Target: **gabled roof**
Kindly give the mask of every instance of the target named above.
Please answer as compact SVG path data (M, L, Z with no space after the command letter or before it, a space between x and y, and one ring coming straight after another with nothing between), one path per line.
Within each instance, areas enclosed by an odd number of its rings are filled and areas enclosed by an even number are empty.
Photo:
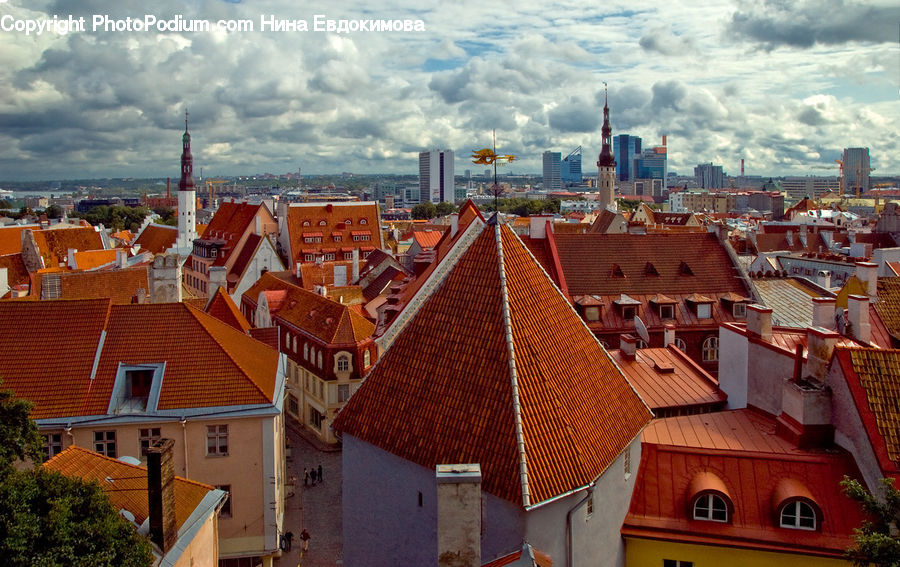
M835 359L840 366L846 379L855 404L884 474L900 478L900 350L838 347L835 351Z
M28 284L30 280L28 272L20 253L0 255L0 268L7 268L7 282L10 288L22 284Z
M480 462L485 491L528 508L588 484L600 476L650 419L650 411L511 229L492 221L476 224L457 245L462 247L453 265L444 264L410 304L419 306L334 422L336 432L355 437L427 468L446 462Z
M419 247L424 250L434 248L443 235L446 230L413 230L411 236L414 241L418 243Z
M58 472L64 475L96 482L108 497L112 506L117 510L123 509L133 513L135 524L139 526L149 517L147 467L133 465L75 446L71 446L42 465L45 469ZM210 492L217 489L212 486L176 476L174 486L176 529L180 530L190 516Z
M66 262L68 250L73 249L81 251L92 250L102 250L104 247L100 233L94 227L78 227L76 228L58 228L33 231L33 236L47 267L53 267Z
M204 311L208 314L225 323L233 327L242 333L246 333L251 327L250 323L246 319L234 302L228 294L224 287L219 287L214 295L209 301Z
M210 221L200 236L201 238L218 239L232 241L235 245L237 240L250 226L257 213L264 205L260 204L255 205L245 202L226 202L221 203Z
M14 226L0 227L0 256L20 253L22 249L22 239L21 234L24 230L41 231L40 225L12 225Z
M139 290L143 290L145 297L149 297L149 271L147 266L139 266L134 268L85 272L63 272L55 273L51 272L34 274L34 285L32 291L32 295L38 298L47 297L43 292L45 281L48 277L59 278L59 296L53 299L97 299L110 298L114 304L124 304L137 303Z
M0 370L5 386L36 405L31 413L34 419L106 415L117 373L120 364L165 364L158 404L158 410L275 403L278 353L244 334L198 310L181 303L130 305L115 305L108 299L0 302Z
M614 212L604 208L598 215L587 231L589 233L595 233L606 234L618 214Z
M642 294L664 293L668 295L695 292L707 295L730 292L748 295L726 250L715 235L710 233L680 233L676 234L589 234L579 235L557 234L553 236L568 290L571 295ZM645 269L647 262L651 262L659 275L646 274ZM625 277L611 278L605 276L612 273L616 265Z
M161 254L170 248L175 244L178 234L177 227L152 223L145 227L136 240L134 244L141 250L150 252L154 254Z
M316 255L324 247L352 247L356 248L371 247L378 249L383 247L377 203L371 202L350 202L346 203L292 203L287 208L286 226L290 243L290 266L303 259L302 249L309 249ZM304 243L303 232L320 232L324 235L321 243ZM369 235L369 241L354 241L353 233ZM331 236L335 232L341 232L341 241L335 241Z
M83 270L91 270L108 265L116 261L116 249L102 250L97 250L81 251L74 253L75 265L72 269Z

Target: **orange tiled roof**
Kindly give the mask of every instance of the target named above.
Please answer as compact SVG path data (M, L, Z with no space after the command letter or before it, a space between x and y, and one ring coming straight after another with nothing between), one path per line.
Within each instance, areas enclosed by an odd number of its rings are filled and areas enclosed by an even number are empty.
M404 327L333 424L334 430L353 436L428 468L447 462L480 462L485 491L524 506L534 505L587 484L604 471L650 419L649 410L509 227L483 223L474 239ZM527 477L521 476L515 419L521 417L523 450L527 464ZM515 356L515 376L510 372L510 357Z
M707 233L681 233L677 234L587 234L581 235L553 234L553 238L569 293L573 295L638 294L664 293L668 295L700 293L705 295L732 292L746 296L746 291L725 249L715 235ZM608 277L616 265L621 269L622 277ZM648 274L645 270L648 262L652 263L658 274Z
M878 301L873 303L873 305L879 317L890 334L895 339L900 340L900 278L879 278L877 284L877 295ZM853 291L848 291L848 293L860 293L859 290ZM864 289L860 292L865 295Z
M75 446L71 446L42 465L45 469L58 472L64 475L98 483L105 493L116 510L124 509L134 514L136 525L141 525L149 514L147 487L147 467L133 465ZM212 486L176 476L174 485L176 526L179 530L207 494L216 488Z
M74 254L76 264L75 269L82 270L92 270L112 263L116 261L116 255L117 251L113 248L108 250L98 250L80 251Z
M78 228L63 228L47 229L33 232L34 238L40 250L42 256L47 267L56 267L60 262L65 263L67 259L68 249L75 249L80 251L97 250L103 250L104 248L100 233L92 227L80 227Z
M335 261L333 262L311 263L302 264L300 268L302 288L312 291L315 285L334 286L334 275L335 267L342 266L346 268L347 282L349 283L352 278L352 261Z
M36 404L31 415L34 419L106 414L119 364L166 363L158 405L159 410L186 408L272 403L279 355L270 348L210 316L184 304L113 305L109 299L15 302L0 302L0 373L4 378L4 386ZM93 366L102 331L106 332L96 370L92 378Z
M35 275L32 295L41 298L45 278L51 273L59 278L60 292L58 299L97 299L110 298L114 304L128 304L137 302L139 290L144 290L145 297L149 297L149 278L147 265L121 270L111 270L84 272L42 272Z
M352 202L350 203L314 203L292 204L288 208L286 224L290 241L291 267L303 259L301 249L311 249L317 255L322 248L335 247L346 247L361 248L366 247L383 248L377 203L368 202ZM323 232L323 237L321 243L304 243L303 232ZM369 241L354 241L352 233L369 234ZM336 232L342 233L338 242L331 235Z
M228 294L223 287L219 287L209 302L205 309L206 313L244 333L245 333L252 327L249 323Z
M0 268L7 268L7 281L10 288L21 284L28 284L30 281L29 274L20 253L0 255Z
M419 245L424 250L434 248L443 235L444 231L432 230L426 230L422 231L414 230L412 233L412 237Z
M655 420L644 432L642 439L642 455L630 508L622 528L622 535L627 538L644 538L702 545L712 545L840 558L853 542L853 529L859 526L863 518L859 506L841 493L839 484L844 475L861 478L851 455L842 450L824 451L804 451L776 435L776 420L747 409ZM785 499L810 497L818 510L817 530L781 529L778 512ZM698 490L714 487L731 500L728 522L693 520L691 509Z
M842 368L857 408L884 474L900 478L900 350L837 347L835 357Z
M22 249L21 242L21 234L24 230L41 231L40 226L34 225L25 226L15 225L14 226L0 227L0 256L20 253Z
M156 254L160 254L174 245L176 241L178 232L177 227L152 223L145 227L138 237L134 244L140 247L140 250L147 251Z

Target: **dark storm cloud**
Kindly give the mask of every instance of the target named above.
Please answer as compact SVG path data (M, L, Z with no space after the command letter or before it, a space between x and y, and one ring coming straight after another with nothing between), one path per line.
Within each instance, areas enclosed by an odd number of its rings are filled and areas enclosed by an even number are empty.
M570 100L569 103L561 105L549 113L549 124L552 129L562 132L593 132L597 130L600 124L601 119L597 109L584 101L578 100Z
M822 113L820 110L814 107L807 107L798 113L797 119L803 123L812 126L819 126L827 124L830 122Z
M816 44L825 45L836 45L854 42L867 42L884 43L897 41L897 27L900 20L900 5L869 6L842 0L821 0L801 2L786 2L769 0L759 4L754 2L752 6L734 13L729 26L730 30L747 39L762 43L770 49L779 46L810 47Z
M671 110L679 111L687 93L687 89L685 85L679 81L671 80L670 81L658 82L653 85L651 106L654 111Z

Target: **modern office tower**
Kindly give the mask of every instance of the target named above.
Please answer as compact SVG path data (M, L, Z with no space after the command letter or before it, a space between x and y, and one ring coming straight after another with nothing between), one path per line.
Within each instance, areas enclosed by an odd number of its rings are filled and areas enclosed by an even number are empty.
M662 180L664 187L667 176L667 157L666 146L664 145L643 151L640 155L636 156L632 164L632 174L634 179L657 179Z
M561 190L561 181L560 170L561 152L544 151L543 156L543 189L546 191L557 191Z
M453 150L432 150L419 153L419 203L430 202L434 203L447 202L453 203L455 198L454 155Z
M849 194L864 193L868 191L870 186L869 179L870 167L869 148L844 148L842 156L845 194Z
M725 187L723 167L710 163L706 164L699 164L694 169L694 175L699 186L706 189L718 189Z
M633 170L633 162L635 158L641 155L642 138L626 134L621 134L613 138L613 151L614 157L618 165L618 179L621 181L631 181L635 179L635 173Z
M582 180L582 147L580 146L574 150L560 162L560 178L563 183L581 184Z

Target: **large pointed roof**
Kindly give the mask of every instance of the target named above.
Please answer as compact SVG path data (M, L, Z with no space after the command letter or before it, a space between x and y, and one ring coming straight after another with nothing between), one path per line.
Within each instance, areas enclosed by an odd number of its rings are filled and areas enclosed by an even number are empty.
M456 263L436 268L434 276L445 273L437 283L428 282L420 288L421 303L359 389L338 416L333 428L431 469L438 463L472 462L482 464L484 490L527 508L588 484L602 473L650 420L651 412L525 247L508 227L492 221L471 226L474 238L461 238L456 245L464 248L459 254L447 254Z

